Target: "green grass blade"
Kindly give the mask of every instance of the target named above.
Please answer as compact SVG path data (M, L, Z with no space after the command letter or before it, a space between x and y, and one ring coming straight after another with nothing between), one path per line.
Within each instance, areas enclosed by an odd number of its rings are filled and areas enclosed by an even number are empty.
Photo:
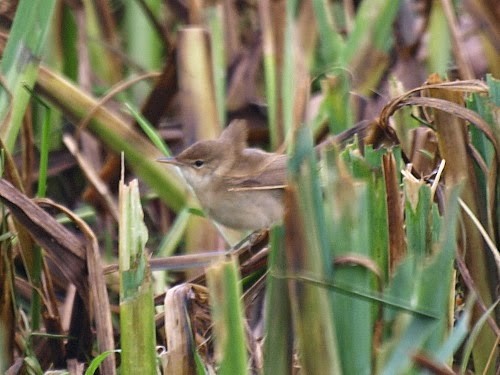
M156 70L160 68L162 63L162 50L163 44L156 30L151 23L151 21L146 15L139 2L135 0L126 0L124 3L124 12L123 33L128 51L128 57L138 64L143 70ZM131 91L134 102L141 103L149 91L148 86L144 81L133 87ZM162 0L146 0L142 3L147 6L152 15L157 17L161 12Z
M168 147L161 137L158 134L153 126L129 103L125 103L125 105L139 125L141 126L141 128L151 141L163 154L167 156L171 156L172 154Z
M178 214L173 224L170 228L168 232L164 237L155 253L156 256L161 257L168 257L174 254L175 251L182 239L186 231L191 213L188 208L183 208ZM154 287L155 291L161 292L164 291L167 284L167 280L168 274L164 271L160 271L158 272L154 272L155 280Z
M469 333L470 329L470 324L472 317L472 309L477 299L476 295L471 295L468 299L464 310L455 324L451 333L441 347L432 355L439 363L448 364L451 360L454 353L456 353Z
M210 302L212 310L212 317L214 326L216 358L219 365L218 374L225 375L239 374L243 375L248 373L247 361L246 342L243 321L243 310L241 302L241 285L239 281L238 268L235 258L230 259L232 260L221 261L213 265L207 269L206 273L210 296Z
M303 74L300 70L301 60L302 56L298 56L297 52L299 48L296 44L297 40L294 34L294 16L296 5L296 1L287 1L286 10L286 20L283 51L282 75L281 80L282 103L281 108L282 108L283 132L285 135L290 133L298 124L301 119L295 119L296 114L294 110L296 103L296 96L300 95L299 90L300 80Z
M429 49L427 66L430 73L438 73L441 77L445 77L451 61L451 39L448 25L441 2L433 2L429 22Z
M39 63L43 56L43 51L55 4L55 0L20 0L0 66L0 74L7 87L0 86L0 136L8 150L12 153L30 96L29 91L24 87L33 88L38 72Z
M322 0L313 0L313 7L316 19L320 41L320 51L322 59L328 68L336 67L340 62L340 60L344 53L345 43L339 32L335 29L332 16L327 2Z
M179 212L173 224L170 228L168 233L166 234L159 247L157 251L157 255L163 257L167 257L173 255L175 249L181 240L186 228L191 211L190 209L185 208Z
M431 226L428 221L432 219L431 210L431 190L429 186L420 181L415 181L405 180L404 186L405 192L405 212L407 227L407 245L408 253L416 257L419 261L423 261L429 254L431 250Z
M89 124L89 129L111 149L118 153L123 151L127 162L138 176L151 187L166 204L176 211L184 207L187 194L184 183L174 170L156 161L161 155L160 151L155 147L142 135L130 128L119 116L101 106ZM54 105L62 110L67 117L80 120L85 117L87 113L93 109L97 103L96 100L62 77L44 67L40 71L38 79L38 88Z
M353 31L348 38L343 59L346 64L350 64L363 49L370 48L382 52L388 52L393 42L392 35L393 22L396 17L399 8L400 0L364 0L361 4L356 15Z
M456 230L459 210L458 199L459 187L450 190L450 194L446 207L446 212L441 224L439 242L432 247L437 249L430 259L419 260L414 256L409 257L398 268L397 274L393 279L388 293L393 296L405 296L418 305L425 306L435 312L439 319L430 319L414 315L410 317L399 314L396 320L400 328L400 334L393 337L392 343L394 346L385 365L383 374L390 374L406 372L410 367L412 362L411 356L416 350L423 348L430 352L438 351L444 342L450 322L448 322L449 310L449 295L453 287L452 282L453 262L456 249ZM428 211L422 210L423 215L428 215Z
M431 319L419 317L411 318L402 336L397 342L392 353L381 374L386 375L402 374L407 373L409 367L411 363L411 356L414 352L422 343L436 324L436 321ZM404 317L402 317L401 321L404 321Z
M488 309L481 317L477 322L470 333L469 337L466 343L464 348L464 352L461 365L461 373L467 373L467 365L471 356L475 341L478 339L481 330L484 326L489 316L494 313L495 308L498 306L500 300L498 300L492 305ZM494 370L494 365L490 366L490 370ZM494 348L491 349L494 350Z
M344 153L355 180L341 172L337 164L337 153L330 149L324 156L325 163L322 169L325 189L325 204L329 229L329 239L332 259L340 259L344 256L369 260L373 259L381 253L386 253L388 246L387 219L385 199L385 187L381 171L381 153L367 148L364 159L354 151L349 149ZM333 307L336 331L339 342L339 352L344 373L372 373L372 352L375 317L375 306L370 299L353 298L352 294L343 292L334 294ZM369 269L363 267L337 266L334 273L334 284L346 286L353 291L369 291L374 288L380 290L381 280L377 280Z
M119 353L122 351L118 349L115 350L111 350L101 353L92 360L89 365L86 371L85 370L85 375L94 375L97 370L103 361L109 356L115 353Z
M46 116L44 117L40 145L40 152L39 173L37 193L37 197L45 197L46 191L47 178L48 162L50 136L51 130L52 116L52 112L50 108L46 106Z
M145 250L145 245L148 235L143 219L143 213L141 207L137 180L132 180L128 186L122 181L120 182L119 201L120 218L119 225L119 257L120 279L120 325L121 335L120 339L122 352L121 359L121 374L153 374L157 373L156 352L156 344L153 293L150 269L148 265Z
M286 244L286 254L289 272L293 275L311 274L321 278L331 274L332 267L328 249L329 243L322 196L311 132L307 126L301 126L296 132L288 167L289 184L285 194L285 204L287 211L285 216ZM331 294L319 286L296 279L290 286L290 297L294 326L301 355L300 361L304 372L314 374L341 374L335 327L332 319L334 315L331 308Z
M211 51L213 62L213 70L214 84L215 98L219 121L222 125L226 123L226 63L225 59L226 49L224 41L224 16L222 4L219 4L208 8L208 21L210 29L211 41Z
M280 226L272 229L270 242L271 252L268 264L269 274L266 284L266 305L265 318L266 326L265 330L266 334L266 338L264 342L264 367L263 371L265 375L287 375L293 372L292 367L293 345L292 325L288 281L274 276L274 274L284 274L286 271L286 261L284 245L284 228ZM275 323L280 321L280 325Z

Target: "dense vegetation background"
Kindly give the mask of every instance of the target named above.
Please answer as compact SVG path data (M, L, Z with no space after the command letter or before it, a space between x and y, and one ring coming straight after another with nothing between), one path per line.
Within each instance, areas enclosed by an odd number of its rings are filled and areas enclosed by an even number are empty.
M2 215L0 241L0 372L39 374L53 369L71 373L140 374L243 373L287 374L458 373L494 374L498 369L499 202L500 82L500 5L494 0L246 1L74 0L2 0L0 4L0 114ZM232 119L247 119L250 145L289 154L284 224L251 236L219 227L204 216L178 171L155 162L161 154L178 152L196 140L215 138ZM318 158L313 145L324 144Z

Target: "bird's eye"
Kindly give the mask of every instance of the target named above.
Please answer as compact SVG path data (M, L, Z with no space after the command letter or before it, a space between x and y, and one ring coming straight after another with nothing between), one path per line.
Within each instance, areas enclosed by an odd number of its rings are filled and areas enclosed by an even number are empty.
M193 165L197 168L201 168L204 164L204 161L202 160L198 160L194 161Z

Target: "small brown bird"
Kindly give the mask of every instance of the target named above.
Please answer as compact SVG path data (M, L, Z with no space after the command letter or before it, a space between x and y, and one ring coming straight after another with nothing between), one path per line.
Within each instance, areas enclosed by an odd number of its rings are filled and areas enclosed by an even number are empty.
M244 121L234 121L223 131L218 139L197 142L175 157L158 159L158 161L174 165L179 167L186 180L192 188L206 213L216 221L230 228L241 230L255 230L268 227L282 219L283 213L283 192L286 185L286 172L287 156L283 154L270 153L254 148L247 148L247 129Z

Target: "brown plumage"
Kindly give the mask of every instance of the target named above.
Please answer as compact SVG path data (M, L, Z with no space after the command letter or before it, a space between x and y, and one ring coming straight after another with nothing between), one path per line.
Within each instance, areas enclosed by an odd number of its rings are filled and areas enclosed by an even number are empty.
M283 189L286 184L286 167L287 159L286 155L265 152L259 149L247 147L247 129L244 121L233 121L222 133L218 139L197 142L173 158L163 158L159 160L179 167L187 181L194 191L206 213L216 221L230 228L252 230L265 228L280 220L283 214L283 205L282 201Z

